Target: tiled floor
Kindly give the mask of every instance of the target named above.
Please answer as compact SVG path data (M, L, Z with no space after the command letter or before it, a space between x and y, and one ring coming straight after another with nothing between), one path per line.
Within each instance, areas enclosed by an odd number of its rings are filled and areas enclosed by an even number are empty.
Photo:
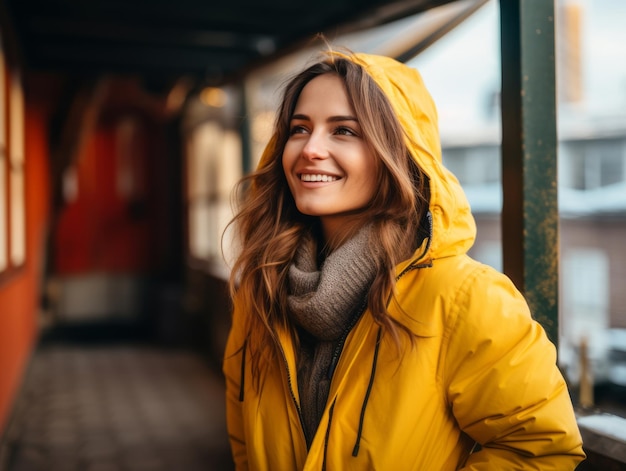
M232 470L225 425L223 384L220 376L194 355L184 352L126 345L89 347L65 345L51 345L39 349L34 355L7 434L5 455L6 471L159 471Z

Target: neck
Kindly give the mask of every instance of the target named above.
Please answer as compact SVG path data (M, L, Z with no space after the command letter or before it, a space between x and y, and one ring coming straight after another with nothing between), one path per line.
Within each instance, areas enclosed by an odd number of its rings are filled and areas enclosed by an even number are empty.
M326 251L330 253L335 250L352 237L364 226L366 222L362 215L356 215L352 216L332 217L324 217L321 219L322 229Z

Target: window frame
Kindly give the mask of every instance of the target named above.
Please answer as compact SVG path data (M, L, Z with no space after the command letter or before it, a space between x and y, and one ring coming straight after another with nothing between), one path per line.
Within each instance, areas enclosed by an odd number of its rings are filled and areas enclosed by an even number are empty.
M26 208L26 184L25 119L25 101L21 71L9 61L0 43L0 284L21 271L26 265L28 254L27 245Z

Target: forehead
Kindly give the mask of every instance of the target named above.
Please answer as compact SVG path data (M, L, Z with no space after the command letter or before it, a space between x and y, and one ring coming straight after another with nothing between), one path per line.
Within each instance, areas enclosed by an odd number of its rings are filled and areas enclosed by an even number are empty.
M304 86L298 98L295 110L296 113L302 112L303 109L310 109L319 111L326 110L330 113L334 110L339 110L343 113L348 111L352 112L352 107L350 103L343 79L334 74L324 74L314 78Z

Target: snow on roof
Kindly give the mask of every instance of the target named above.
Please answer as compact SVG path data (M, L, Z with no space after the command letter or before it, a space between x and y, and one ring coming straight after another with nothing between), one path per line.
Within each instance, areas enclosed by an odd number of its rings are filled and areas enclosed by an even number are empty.
M601 435L615 439L626 443L626 419L621 417L609 414L594 414L589 416L578 417L577 421L580 426L583 426Z
M603 215L619 213L626 213L626 181L621 183L585 191L559 187L558 200L559 212L565 216L584 216ZM488 184L484 185L476 185L464 186L464 190L470 203L473 212L477 214L491 214L500 213L502 206L502 190L499 184Z

